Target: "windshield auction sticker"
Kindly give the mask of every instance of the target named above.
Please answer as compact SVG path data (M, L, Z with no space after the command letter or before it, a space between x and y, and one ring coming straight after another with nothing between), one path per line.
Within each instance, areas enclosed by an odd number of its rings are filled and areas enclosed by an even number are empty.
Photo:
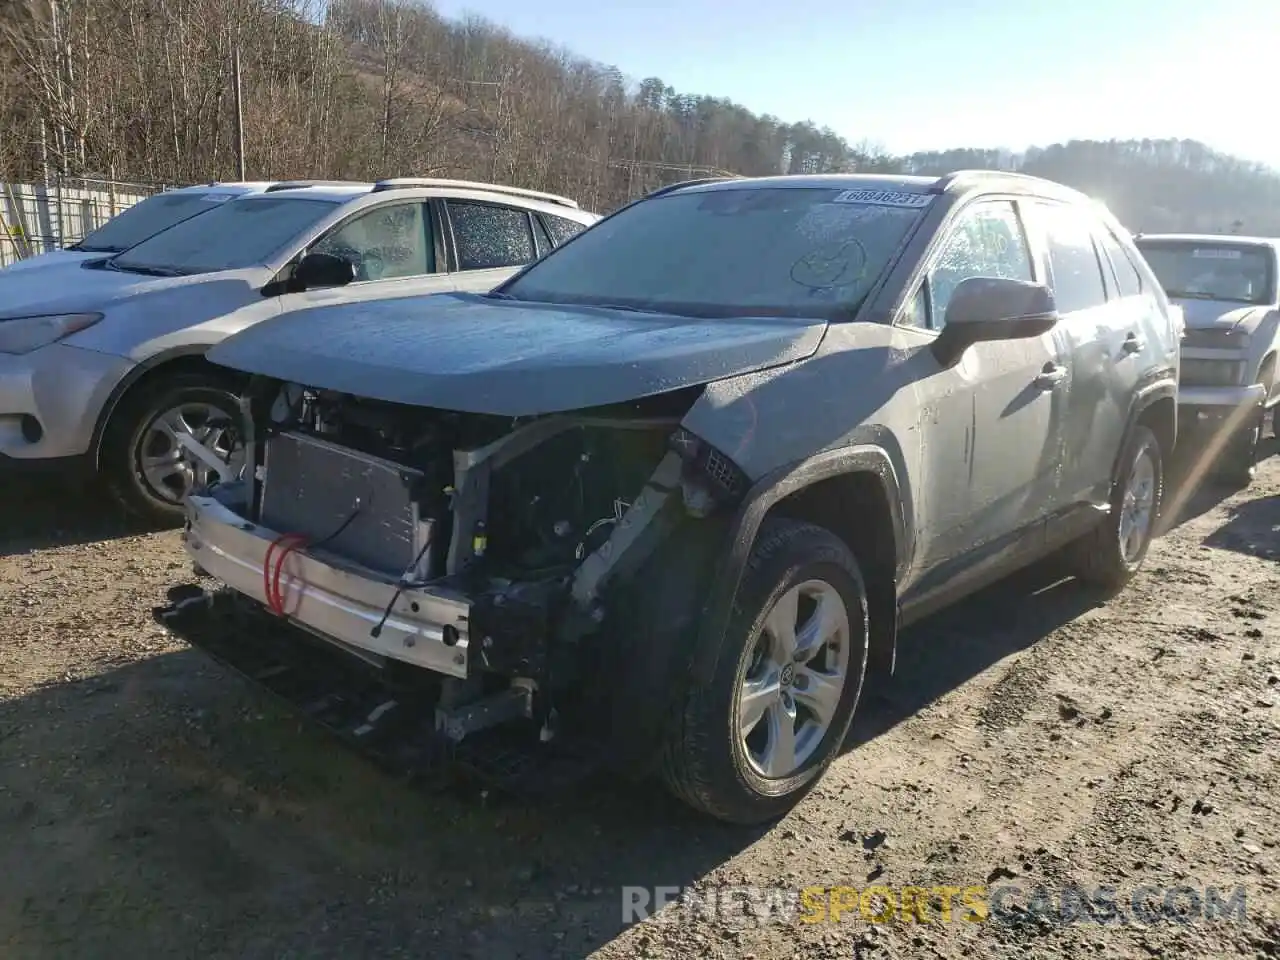
M923 208L931 203L933 196L929 194L869 189L843 191L834 198L832 202L842 203L915 208Z
M1192 253L1193 258L1204 259L1219 259L1236 260L1241 259L1242 254L1241 250L1222 248L1195 248Z

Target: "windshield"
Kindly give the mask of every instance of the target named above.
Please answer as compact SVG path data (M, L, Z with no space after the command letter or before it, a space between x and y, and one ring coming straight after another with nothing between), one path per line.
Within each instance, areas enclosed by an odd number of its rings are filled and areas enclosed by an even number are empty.
M328 201L285 197L255 196L226 202L199 216L176 224L110 261L113 267L126 270L160 271L178 274L191 274L240 269L264 264L279 250L334 209L334 204Z
M851 316L931 199L928 194L822 188L779 187L727 189L672 194L635 205L595 225L551 253L499 290L502 295L539 302L612 306L698 317L767 316L834 318Z
M1216 300L1260 305L1274 302L1273 256L1269 247L1241 244L1190 243L1182 241L1140 241L1137 245L1168 296L1174 298Z
M192 193L162 193L147 198L133 205L85 236L73 249L89 252L117 253L126 250L175 224L211 209L226 200L226 196Z

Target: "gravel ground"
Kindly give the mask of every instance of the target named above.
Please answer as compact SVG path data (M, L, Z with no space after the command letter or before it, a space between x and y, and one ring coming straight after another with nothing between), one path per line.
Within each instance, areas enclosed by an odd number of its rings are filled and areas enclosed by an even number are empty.
M534 806L462 789L428 792L390 779L158 629L148 615L168 586L188 576L175 533L144 533L93 515L93 497L9 488L0 504L0 947L5 957L758 957L1276 957L1280 827L1279 646L1280 458L1271 458L1248 492L1195 491L1131 588L1107 604L1042 569L1022 574L903 636L898 676L868 691L846 755L795 813L769 830L733 830L695 818L655 789L604 783ZM673 910L645 923L623 923L623 887L824 887L983 886L1060 889L1067 883L1117 886L1120 903L1140 885L1245 888L1244 920L1066 923L1033 910L1025 895L985 923L941 920L937 897L923 924L901 913L888 923L868 923L855 908L839 926L772 914L754 920Z

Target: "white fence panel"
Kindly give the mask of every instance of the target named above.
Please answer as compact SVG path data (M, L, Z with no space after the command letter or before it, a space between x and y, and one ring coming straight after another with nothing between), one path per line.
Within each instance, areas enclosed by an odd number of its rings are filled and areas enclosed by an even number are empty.
M52 184L16 184L0 182L0 267L24 258L58 249L76 242L120 212L155 192L158 188L143 185L88 181L74 185Z

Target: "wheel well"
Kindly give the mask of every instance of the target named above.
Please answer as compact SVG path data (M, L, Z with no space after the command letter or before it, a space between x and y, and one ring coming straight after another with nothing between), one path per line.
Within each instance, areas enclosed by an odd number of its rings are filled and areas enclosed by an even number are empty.
M846 543L857 559L867 586L870 622L869 670L892 671L897 629L897 607L896 582L897 544L891 509L885 487L874 473L854 472L828 478L803 488L774 504L768 514L810 522L828 529Z
M200 374L216 381L235 382L238 378L228 370L210 363L202 354L184 354L147 366L130 379L125 379L108 401L99 417L92 448L95 466L99 465L102 439L112 416L133 398L141 395L158 383L181 374Z
M1275 394L1274 374L1276 361L1276 354L1273 352L1267 354L1263 359L1260 365L1257 378L1257 382L1263 384L1267 390L1268 400Z
M1155 435L1160 445L1162 455L1166 458L1170 456L1176 441L1176 403L1173 397L1161 397L1140 412L1137 422L1151 430Z

